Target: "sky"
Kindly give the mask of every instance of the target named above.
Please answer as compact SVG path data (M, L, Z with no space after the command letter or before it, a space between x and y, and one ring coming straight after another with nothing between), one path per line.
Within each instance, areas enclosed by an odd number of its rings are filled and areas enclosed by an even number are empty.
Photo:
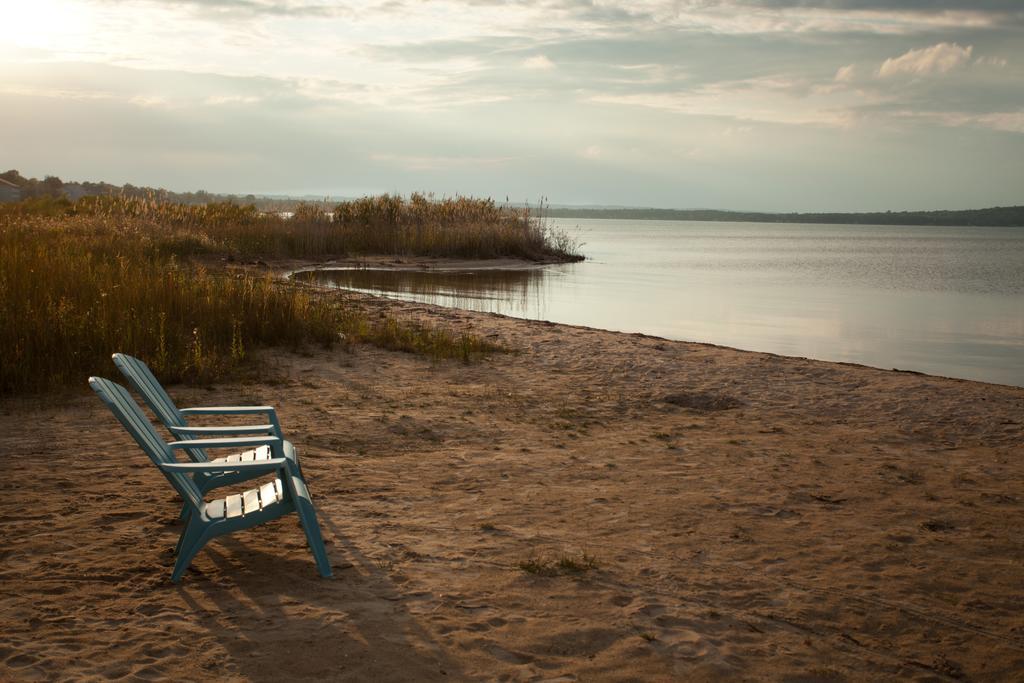
M597 0L447 0L434 3L397 0L0 0L0 169L17 168L22 174L231 193L355 196L382 192L488 196L517 202L781 211L843 211L953 209L1024 204L1024 0L640 0L620 3Z

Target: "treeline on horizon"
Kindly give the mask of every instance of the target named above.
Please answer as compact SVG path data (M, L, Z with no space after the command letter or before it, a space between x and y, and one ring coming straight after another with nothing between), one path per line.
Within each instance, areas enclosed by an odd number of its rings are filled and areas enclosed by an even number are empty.
M253 206L262 211L294 211L298 206L316 205L326 208L338 203L326 200L320 201L311 201L307 199L262 197L252 194L242 195L213 193L202 190L191 192L175 192L161 188L134 185L127 183L121 186L101 181L64 181L56 176L48 175L41 179L23 177L18 170L13 169L0 173L0 178L19 187L21 200L46 198L65 199L74 202L84 197L101 196L114 196L192 206L221 203L239 203Z
M598 218L609 219L826 224L1009 227L1024 227L1024 206L996 207L968 210L898 211L851 213L834 212L824 213L783 213L751 212L705 209L612 208L549 207L543 209L543 216L554 218ZM119 186L104 182L75 181L65 182L55 176L47 176L41 180L24 177L14 169L0 173L0 178L17 185L21 190L21 199L46 198L65 198L73 202L87 196L116 196L187 205L230 203L250 205L263 212L281 212L313 207L329 211L339 202L326 198L322 200L211 193L203 190L191 192L175 192L164 189L126 184Z
M937 226L1013 227L1024 227L1024 206L1014 206L967 210L957 210L848 213L777 213L743 212L703 209L685 210L633 208L548 208L545 215L555 218L582 218L730 222L796 223L875 225Z

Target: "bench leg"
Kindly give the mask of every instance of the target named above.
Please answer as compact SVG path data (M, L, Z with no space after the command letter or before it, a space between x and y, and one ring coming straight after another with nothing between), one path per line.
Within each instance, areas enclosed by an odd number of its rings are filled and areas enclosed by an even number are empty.
M325 578L330 578L333 574L323 541L315 510L311 504L304 498L299 497L296 501L296 509L310 549L314 557L319 574Z
M172 573L171 580L175 583L179 582L183 573L187 569L195 555L199 552L209 539L205 529L191 522L179 541L177 558Z

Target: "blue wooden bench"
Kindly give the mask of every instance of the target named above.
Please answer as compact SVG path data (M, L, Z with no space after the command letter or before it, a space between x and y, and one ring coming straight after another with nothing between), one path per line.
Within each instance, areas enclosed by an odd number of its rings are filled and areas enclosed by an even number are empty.
M312 500L303 477L295 463L285 456L283 441L280 437L267 435L175 441L168 443L162 438L125 388L106 379L91 376L89 383L91 387L182 497L188 509L187 522L178 544L178 554L170 580L178 582L196 554L213 538L258 525L294 512L298 515L320 576L331 577L331 571ZM206 462L177 462L173 452L199 446L203 449L238 448L265 446L270 449L272 457L262 461ZM276 479L257 488L208 502L204 500L204 493L215 486L200 488L192 474L225 475L231 473L247 479L272 474Z
M140 359L121 353L116 353L112 355L113 362L169 432L181 440L196 440L196 436L255 435L274 435L282 440L283 456L299 466L298 457L292 443L284 439L275 409L270 406L236 406L191 408L179 409L147 365ZM253 449L219 458L211 458L197 442L183 449L189 459L198 463L208 462L221 463L260 462L273 458L270 446L260 445ZM200 427L188 425L187 415L266 416L267 424L232 425ZM248 480L253 477L242 471L235 470L226 472L198 471L193 474L193 478L202 491ZM181 514L183 519L187 516L189 508L184 504Z

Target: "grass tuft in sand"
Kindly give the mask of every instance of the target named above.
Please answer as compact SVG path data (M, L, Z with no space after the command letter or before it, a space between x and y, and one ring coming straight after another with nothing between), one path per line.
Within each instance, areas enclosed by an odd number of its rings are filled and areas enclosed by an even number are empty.
M538 576L553 577L569 575L582 575L598 567L596 558L584 552L578 555L563 555L555 557L544 558L532 557L518 564L517 567L524 572Z

